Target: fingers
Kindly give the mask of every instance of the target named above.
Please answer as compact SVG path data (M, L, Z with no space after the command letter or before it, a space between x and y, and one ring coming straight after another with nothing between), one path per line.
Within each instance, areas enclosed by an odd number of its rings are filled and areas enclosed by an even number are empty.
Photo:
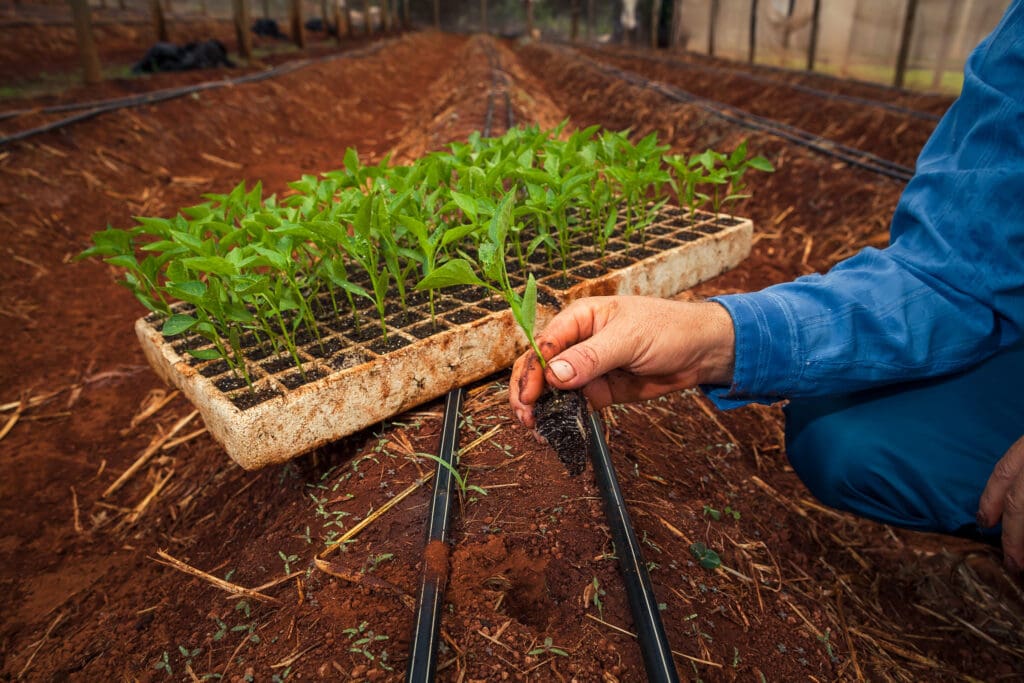
M1004 456L997 462L981 496L977 518L981 527L993 527L1002 519L1003 529L1002 536L1004 553L1007 565L1011 570L1018 571L1024 566L1024 436L1010 447Z
M561 351L550 360L545 377L550 384L561 389L576 389L587 385L596 379L615 369L628 364L634 358L635 342L629 335L616 333L608 323L618 312L619 300L595 298L582 300L574 303L553 320L540 339Z

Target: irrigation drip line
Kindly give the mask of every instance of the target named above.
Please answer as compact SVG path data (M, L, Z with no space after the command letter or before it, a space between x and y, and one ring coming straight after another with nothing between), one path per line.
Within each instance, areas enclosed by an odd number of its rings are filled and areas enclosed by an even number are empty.
M409 664L406 675L406 683L427 683L434 680L437 661L436 656L442 605L447 579L447 549L452 491L453 473L457 463L459 416L465 394L464 388L455 388L446 395L438 457L427 537L427 543L421 587L414 623L414 630L409 652ZM492 133L495 95L499 85L497 58L490 44L485 44L492 71L492 89L488 94L483 135L488 138ZM508 127L512 127L512 113L506 89L505 99ZM442 569L439 565L443 558L445 565Z
M644 61L663 64L678 68L697 70L726 75L758 83L783 87L822 98L857 105L884 109L899 114L928 121L937 122L942 116L875 99L827 91L797 83L790 83L766 76L714 65L686 61L669 57L648 55L636 53L626 53L627 57Z
M653 683L672 682L679 680L644 557L633 529L625 501L618 483L607 444L604 438L604 430L598 412L591 412L588 422L591 440L591 457L597 482L601 495L624 582L638 640L640 644L648 681Z
M751 113L736 107L696 95L676 87L647 79L633 72L626 71L575 52L582 59L587 61L598 70L634 85L654 91L671 100L697 106L708 113L735 124L749 129L775 136L852 165L887 177L906 182L913 176L915 170L868 152L844 145L793 126Z
M447 393L442 423L442 430L427 535L427 548L419 598L416 611L406 679L407 683L425 683L433 680L437 665L436 648L447 577L449 523L453 489L453 472L457 464L456 455L458 449L459 417L465 393L461 387Z
M372 55L394 41L384 40L364 48L312 59L305 59L288 62L268 70L245 75L236 78L213 81L155 91L139 95L86 103L61 105L40 109L26 109L0 114L0 120L33 113L58 113L93 106L87 111L46 124L0 138L0 147L38 135L46 133L120 109L133 108L161 102L200 92L257 82L288 74L308 66L345 58L362 58Z

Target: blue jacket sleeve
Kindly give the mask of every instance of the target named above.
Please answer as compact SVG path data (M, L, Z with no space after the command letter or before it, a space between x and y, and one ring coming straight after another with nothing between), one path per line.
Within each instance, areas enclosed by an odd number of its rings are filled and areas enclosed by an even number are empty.
M889 383L935 376L966 368L1020 340L1024 326L1024 0L1014 0L996 30L977 47L967 62L962 93L942 119L918 158L916 173L906 187L892 219L890 245L882 250L868 248L822 275L807 276L757 292L714 298L731 313L736 332L736 357L732 387L712 388L709 393L721 407L788 397L847 393Z

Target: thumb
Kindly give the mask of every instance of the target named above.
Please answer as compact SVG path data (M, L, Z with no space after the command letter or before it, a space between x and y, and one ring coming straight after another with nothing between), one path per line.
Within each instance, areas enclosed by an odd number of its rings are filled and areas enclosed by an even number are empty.
M548 383L560 389L576 389L613 370L627 364L632 358L626 345L612 334L600 332L594 336L570 347L549 361L546 376Z

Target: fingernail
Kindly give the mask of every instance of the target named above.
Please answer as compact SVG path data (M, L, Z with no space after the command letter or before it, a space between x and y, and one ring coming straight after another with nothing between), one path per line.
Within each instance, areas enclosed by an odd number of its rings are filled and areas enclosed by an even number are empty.
M563 382L566 382L570 380L575 376L575 372L572 366L568 362L561 360L557 360L550 363L549 367L557 379Z
M1010 573L1015 575L1021 573L1021 568L1017 561L1011 556L1006 556L1004 562L1007 569Z

